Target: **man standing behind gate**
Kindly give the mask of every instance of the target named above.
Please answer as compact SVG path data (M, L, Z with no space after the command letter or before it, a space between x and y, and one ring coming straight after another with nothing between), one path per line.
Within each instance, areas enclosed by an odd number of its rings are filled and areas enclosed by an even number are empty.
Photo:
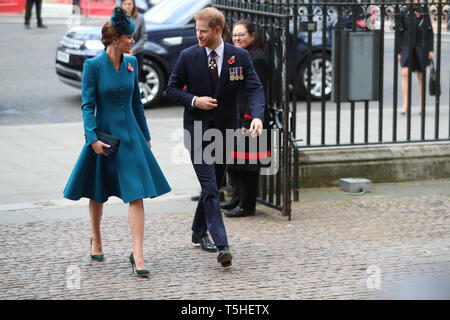
M224 178L226 166L226 160L219 158L220 151L214 155L214 163L203 160L203 152L207 146L203 141L203 135L207 129L219 129L225 142L226 129L236 129L238 125L238 114L237 97L240 86L244 86L247 91L253 120L250 129L254 136L260 135L263 127L262 122L264 115L265 101L263 87L259 80L247 51L222 41L223 31L226 26L224 15L217 8L208 7L197 13L195 17L198 44L186 49L181 52L168 83L167 92L169 98L184 106L184 128L189 134L186 142L196 174L202 188L192 227L192 242L200 244L202 249L208 251L220 251L217 260L224 267L231 266L232 256L228 246L227 236L219 205L219 188ZM201 136L194 136L194 127L201 127ZM207 232L211 234L214 244L210 242ZM186 85L188 90L181 90Z

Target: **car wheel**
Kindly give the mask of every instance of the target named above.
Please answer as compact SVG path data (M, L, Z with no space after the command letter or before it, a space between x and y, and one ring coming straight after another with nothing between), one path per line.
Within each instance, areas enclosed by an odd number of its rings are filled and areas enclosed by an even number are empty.
M311 64L311 86L309 91L313 100L320 100L322 96L322 70L323 66L322 55L321 53L316 53L312 55ZM305 98L307 96L308 78L308 69L307 65L308 61L306 58L300 67L299 78L299 92L301 96ZM327 53L325 61L325 81L326 85L325 90L326 99L328 100L331 96L332 84L332 65L330 56Z
M151 61L144 61L143 67L143 71L145 82L140 82L140 88L141 100L144 107L149 107L157 102L161 97L164 91L165 79L164 75L158 65Z

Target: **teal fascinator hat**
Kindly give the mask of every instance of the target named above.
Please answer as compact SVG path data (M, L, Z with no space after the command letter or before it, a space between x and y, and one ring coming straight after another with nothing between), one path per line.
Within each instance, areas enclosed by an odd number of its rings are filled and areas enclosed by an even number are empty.
M135 24L127 17L126 12L125 10L119 7L115 7L113 13L113 14L110 20L113 26L118 33L123 34L133 34L135 30Z

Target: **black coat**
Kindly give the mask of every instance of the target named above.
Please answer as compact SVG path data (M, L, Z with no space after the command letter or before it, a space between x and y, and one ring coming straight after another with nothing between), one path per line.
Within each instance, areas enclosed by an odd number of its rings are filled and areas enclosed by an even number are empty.
M263 51L259 48L252 47L248 50L256 72L263 86L265 94L268 85L269 75L269 63L268 59ZM251 119L246 118L245 115L251 115L251 111L248 102L248 96L245 90L240 89L238 96L238 100L240 119L240 127L245 126L243 127L249 128L251 121Z
M268 86L270 68L269 61L262 49L251 46L248 50L256 72L264 88L265 93ZM239 125L240 127L249 128L252 120L252 115L248 101L249 101L248 96L245 90L241 89L238 94L239 118L240 116ZM235 147L234 160L235 162L239 158L246 157L246 164L230 165L230 169L239 170L252 171L259 170L261 164L250 164L248 159L250 159L256 155L248 147L248 142L245 147L245 154L242 153L238 147L239 141L244 141L239 139ZM266 150L260 150L258 147L258 158L267 154L267 157L270 157L270 133L266 136L268 141ZM264 116L264 128L268 129L269 112L266 105ZM258 146L260 142L258 137L256 141Z
M399 18L399 36L397 39L401 56L401 66L404 67L408 66L409 48L409 41L412 41L412 45L414 57L412 62L413 66L413 71L421 71L429 64L428 53L433 50L434 41L433 40L433 31L429 12L427 6L420 5L415 6L414 13L411 18L412 20L412 29L409 30L410 11L409 7L402 8L400 17Z

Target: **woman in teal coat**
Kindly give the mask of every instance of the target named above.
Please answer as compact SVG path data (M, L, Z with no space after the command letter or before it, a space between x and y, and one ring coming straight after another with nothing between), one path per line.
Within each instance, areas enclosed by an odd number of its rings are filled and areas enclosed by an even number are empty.
M133 251L130 256L130 262L140 276L147 276L149 272L145 267L143 256L144 214L143 198L152 198L166 193L171 190L151 150L150 135L140 97L138 82L138 67L136 58L128 55L133 44L134 23L126 16L126 11L116 7L113 16L104 25L102 31L102 41L106 47L100 56L85 61L82 80L82 110L86 143L82 150L64 191L64 197L73 200L78 200L82 197L90 198L89 207L92 226L91 257L95 260L103 260L100 226L104 202L112 195L121 198L125 203L129 203L129 220L133 241ZM104 150L110 146L98 140L96 132L102 132L120 138L118 152L114 155L110 155Z

